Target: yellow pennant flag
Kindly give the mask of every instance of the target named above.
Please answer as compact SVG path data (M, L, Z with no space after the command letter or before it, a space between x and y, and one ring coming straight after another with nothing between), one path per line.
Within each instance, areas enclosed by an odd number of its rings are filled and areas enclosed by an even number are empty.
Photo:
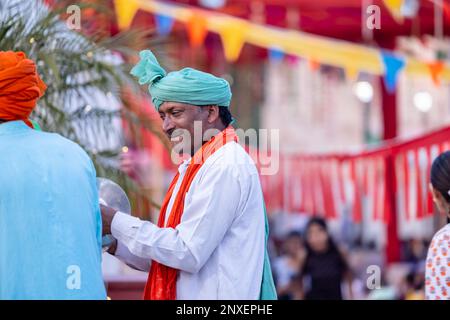
M219 33L221 37L224 50L225 56L228 61L233 62L238 59L244 44L246 36L246 32L248 29L248 23L241 21L235 21L231 20L226 22L222 27Z
M394 19L399 23L403 23L403 16L401 11L402 5L403 7L404 0L383 0L384 3L387 8Z
M114 0L115 7L115 11L117 16L117 22L120 29L128 29L131 24L135 15L139 8L139 4L134 0Z
M346 79L351 82L355 82L358 78L359 74L359 70L356 68L352 66L350 66L344 68L345 72Z

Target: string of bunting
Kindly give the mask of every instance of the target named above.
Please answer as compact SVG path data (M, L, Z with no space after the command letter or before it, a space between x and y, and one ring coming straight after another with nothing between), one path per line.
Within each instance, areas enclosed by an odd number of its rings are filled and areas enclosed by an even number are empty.
M439 85L443 82L450 83L450 65L442 60L424 61L398 54L394 52L370 47L345 41L327 38L298 31L253 23L243 19L224 14L203 10L189 6L169 4L151 0L114 0L119 28L124 29L130 27L136 13L140 10L153 13L155 17L157 31L162 35L169 35L175 21L185 24L190 43L194 47L202 46L209 31L218 34L221 38L226 59L232 62L237 60L245 43L269 49L269 56L279 60L288 55L305 58L313 64L324 64L343 68L346 72L348 78L355 79L360 72L383 76L390 91L394 91L399 73L404 72L409 76L429 76L435 84ZM398 9L399 1L384 1L390 10Z

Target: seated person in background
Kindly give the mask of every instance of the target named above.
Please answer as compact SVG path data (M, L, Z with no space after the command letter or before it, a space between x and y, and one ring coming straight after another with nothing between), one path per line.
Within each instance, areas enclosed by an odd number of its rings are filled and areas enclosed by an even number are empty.
M304 259L305 251L301 234L297 231L291 231L286 237L282 245L282 254L274 260L273 267L273 271L275 276L278 295L280 300L292 300L296 295L292 286L292 280L297 278L301 263Z

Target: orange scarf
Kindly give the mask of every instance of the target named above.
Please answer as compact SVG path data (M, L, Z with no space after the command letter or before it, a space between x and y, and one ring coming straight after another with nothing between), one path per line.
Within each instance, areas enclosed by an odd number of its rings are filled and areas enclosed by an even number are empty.
M38 99L43 95L46 89L46 85L40 78L37 72L34 62L26 57L25 53L21 52L4 51L0 51L0 119L9 121L18 120L24 120L31 128L33 124L27 119L35 107Z
M229 127L224 130L215 136L198 150L193 157L187 169L177 194L166 226L164 226L167 207L174 190L179 174L175 176L164 199L161 209L158 221L158 227L175 228L180 223L184 209L184 199L195 176L205 161L210 156L221 147L227 143L233 141L239 141L233 127ZM161 264L153 260L148 279L144 292L144 300L176 300L176 282L178 270Z

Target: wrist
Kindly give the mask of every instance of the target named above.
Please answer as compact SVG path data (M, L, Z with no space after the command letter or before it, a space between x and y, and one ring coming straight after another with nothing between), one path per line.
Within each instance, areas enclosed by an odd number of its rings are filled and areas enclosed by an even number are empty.
M113 208L102 205L101 204L102 223L103 235L113 234L112 233L112 222L117 211Z
M115 240L113 242L107 251L109 254L114 255L115 255L117 249L117 245L118 243L117 239L113 239Z

